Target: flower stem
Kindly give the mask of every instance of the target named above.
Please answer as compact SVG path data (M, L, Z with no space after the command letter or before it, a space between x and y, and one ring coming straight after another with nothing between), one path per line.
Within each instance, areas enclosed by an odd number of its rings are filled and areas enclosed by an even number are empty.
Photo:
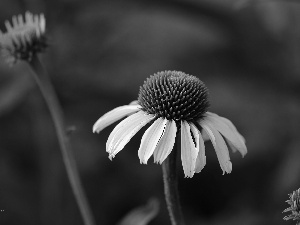
M171 153L164 161L162 165L163 176L164 186L165 197L169 214L171 220L171 224L174 225L184 225L184 221L182 213L179 199L178 188L178 177L176 167L176 161L178 150L175 146L180 146L180 135L177 135L176 141L177 145L175 144L173 149Z
M32 74L42 94L49 109L55 128L60 148L62 153L63 161L65 165L68 178L69 178L70 184L74 194L85 225L95 225L95 222L91 212L91 210L84 192L76 165L74 156L71 149L66 133L63 115L62 110L58 101L56 94L49 78L45 70L38 57L35 55L29 63L33 72Z

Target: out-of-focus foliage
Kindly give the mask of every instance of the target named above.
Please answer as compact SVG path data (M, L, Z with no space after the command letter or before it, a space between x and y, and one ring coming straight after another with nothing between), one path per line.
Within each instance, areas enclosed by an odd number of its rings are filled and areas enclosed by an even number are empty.
M129 1L11 0L0 0L0 29L4 30L4 20L28 10L34 13L45 12L50 47L42 58L52 79L63 107L68 126L75 126L76 130L70 136L82 180L98 224L116 224L132 209L143 204L152 196L158 198L161 206L158 215L149 224L170 224L164 200L161 167L149 161L147 166L139 164L137 152L142 132L135 136L111 163L105 150L105 142L113 127L109 127L98 135L92 133L92 125L101 115L117 106L127 104L137 98L139 87L149 75L162 70L180 70L198 77L206 83L210 92L211 111L231 119L247 140L248 154L242 159L239 154L231 154L233 169L232 174L223 176L211 144L206 147L207 165L203 171L191 179L184 179L180 163L178 167L180 175L179 187L183 210L187 224L240 224L284 224L282 212L286 206L287 194L300 187L300 132L300 4L295 1L264 0L242 1L199 0L187 1ZM58 225L67 224L78 225L82 222L67 179L50 116L42 98L31 77L27 65L20 63L11 69L1 62L0 71L0 210L0 224L10 225L29 224Z
M118 224L119 225L130 225L135 224L142 225L146 225L152 220L156 217L159 211L159 204L157 199L150 199L146 205L145 206L141 206L130 211Z

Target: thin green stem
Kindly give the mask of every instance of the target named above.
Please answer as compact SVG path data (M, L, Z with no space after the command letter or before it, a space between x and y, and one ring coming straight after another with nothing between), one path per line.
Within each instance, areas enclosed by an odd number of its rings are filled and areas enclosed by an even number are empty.
M76 166L75 159L68 140L66 133L63 115L62 111L55 92L50 80L38 57L34 56L32 60L29 63L33 72L32 74L42 94L49 109L51 116L53 120L58 140L66 170L70 183L72 189L80 211L85 225L95 225L95 221L94 219L80 180L79 174Z
M171 224L174 225L185 225L181 209L178 191L178 177L176 167L176 160L179 147L177 150L176 146L180 146L180 135L177 135L176 141L177 145L175 144L173 149L171 153L164 161L162 165L163 176L164 186L165 197L169 214L171 220Z

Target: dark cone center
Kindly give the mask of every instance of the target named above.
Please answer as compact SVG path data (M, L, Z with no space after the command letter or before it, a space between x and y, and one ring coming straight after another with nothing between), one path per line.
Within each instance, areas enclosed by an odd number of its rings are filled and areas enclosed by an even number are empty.
M165 118L169 120L173 119L177 122L184 120L190 122L195 121L202 118L204 113L206 112L209 105L208 98L208 91L204 83L196 77L179 71L164 71L155 74L149 77L140 88L138 102L147 113L157 115L155 116Z

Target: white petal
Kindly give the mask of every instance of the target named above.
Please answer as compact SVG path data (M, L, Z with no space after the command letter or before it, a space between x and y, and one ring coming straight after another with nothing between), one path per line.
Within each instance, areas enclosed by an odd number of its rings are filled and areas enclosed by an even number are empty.
M115 122L123 118L124 117L134 113L141 109L139 105L124 105L126 106L121 106L114 109L108 112L98 119L94 125L93 126L93 130L94 134L96 132L98 133L105 128Z
M129 103L131 104L128 105L138 105L138 101L136 100L135 100Z
M28 12L27 10L25 14L25 19L26 23L31 25L33 22L33 17L32 13Z
M21 43L20 44L19 38L15 35L11 35L12 40L13 38L14 45L15 43L17 47L19 47Z
M7 30L7 33L12 32L12 27L9 21L5 21L5 25Z
M224 117L222 117L216 114L211 112L207 112L206 114L208 115L217 117L225 123L233 130L237 131L238 136L239 134L239 139L240 137L243 141L244 143L245 141L245 140L243 136L238 132L236 128L230 120Z
M200 133L198 129L193 123L189 123L191 132L192 132L195 142L195 146L197 150L198 153L199 150L199 139Z
M196 160L195 171L197 173L201 172L201 171L204 167L206 163L205 149L204 142L204 141L200 132L197 127L193 124L190 124L191 130L193 134L196 144L197 153L198 153Z
M107 151L110 155L109 156L110 159L114 157L117 153L123 149L124 147L137 132L144 126L153 119L154 119L154 115L149 115L142 111L139 111L120 122L114 129L111 133L107 141L106 146Z
M202 137L204 141L207 141L211 139L209 137L205 130L202 130Z
M45 33L46 26L46 22L45 18L43 14L41 14L40 17L40 30L42 34Z
M173 148L175 141L177 129L176 124L174 120L167 120L165 131L162 136L153 154L154 158L154 162L162 164L162 163L168 156L171 152Z
M227 147L225 142L223 138L218 131L214 128L210 122L210 121L204 119L200 122L200 126L206 131L209 136L214 147L222 170L223 170L223 175L225 172L230 173L232 169L232 165L230 161L228 148Z
M23 17L20 13L18 16L18 18L19 26L22 27L24 26Z
M15 16L12 17L12 22L13 26L15 29L18 28L18 24L17 17Z
M211 113L207 113L207 115L206 119L210 121L217 130L227 139L228 143L232 149L234 151L238 150L242 155L243 157L247 152L247 148L245 144L245 139L240 134L230 120L227 119L223 117L218 116L217 114Z
M33 22L36 28L37 27L38 27L39 20L39 16L38 15L34 15L33 18Z
M26 41L31 44L32 40L31 35L31 33L24 33L23 35L23 39L24 37Z
M142 138L140 147L138 151L138 155L140 159L140 163L148 164L147 163L148 159L150 158L154 151L160 139L164 132L166 126L167 120L168 119L158 118L145 132Z
M193 177L195 170L195 165L198 152L197 151L193 141L192 138L190 131L190 125L185 121L181 121L181 158L185 177Z

